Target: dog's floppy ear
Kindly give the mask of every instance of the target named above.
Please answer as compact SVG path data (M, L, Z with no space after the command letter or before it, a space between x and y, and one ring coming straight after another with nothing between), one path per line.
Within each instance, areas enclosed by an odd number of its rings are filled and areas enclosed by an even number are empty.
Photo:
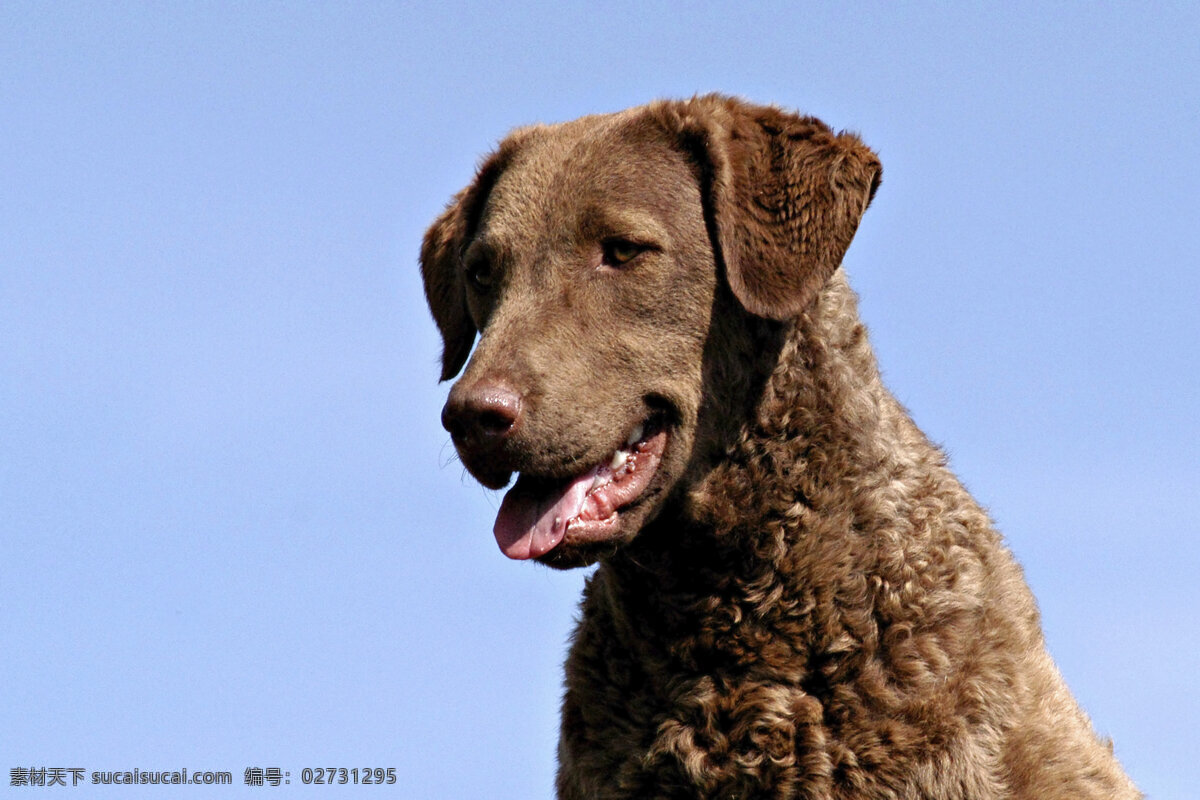
M508 158L503 149L485 160L472 184L457 194L425 233L420 256L421 270L427 301L443 340L441 382L456 376L467 360L477 332L469 313L461 261L463 252L477 226L486 198Z
M704 96L669 109L687 148L701 161L701 180L709 217L731 289L747 310L759 316L781 320L797 316L810 304L839 265L881 180L880 159L853 134L835 134L820 120L717 96Z

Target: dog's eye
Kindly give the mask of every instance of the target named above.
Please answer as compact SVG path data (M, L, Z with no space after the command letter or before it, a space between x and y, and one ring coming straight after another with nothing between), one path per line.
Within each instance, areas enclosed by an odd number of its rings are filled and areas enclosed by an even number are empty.
M493 271L490 260L484 256L476 255L467 259L465 265L465 272L468 282L476 289L480 291L487 290L493 283Z
M603 264L612 267L621 267L632 261L647 248L629 241L620 239L613 239L603 242Z

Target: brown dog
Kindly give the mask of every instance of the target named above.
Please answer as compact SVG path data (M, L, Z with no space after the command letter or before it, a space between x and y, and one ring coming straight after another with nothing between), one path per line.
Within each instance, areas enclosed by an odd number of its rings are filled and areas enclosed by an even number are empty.
M421 260L427 298L444 341L442 380L460 372L479 332L479 344L446 403L442 418L467 469L486 486L499 489L518 473L496 519L495 536L505 555L565 567L601 561L589 582L567 666L558 784L559 798L1131 798L1139 795L1073 700L1046 652L1033 599L991 523L884 386L839 264L881 179L879 160L856 136L833 133L820 121L715 95L516 131L504 141L426 234Z

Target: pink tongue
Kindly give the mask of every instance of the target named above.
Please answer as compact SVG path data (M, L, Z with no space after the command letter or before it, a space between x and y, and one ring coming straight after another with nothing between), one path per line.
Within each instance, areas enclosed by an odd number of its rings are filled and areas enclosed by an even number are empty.
M586 473L573 479L566 486L546 492L539 492L517 484L504 496L494 527L494 533L499 547L506 556L513 559L526 559L535 558L549 552L562 541L568 522L579 515L593 481L601 466L599 465Z

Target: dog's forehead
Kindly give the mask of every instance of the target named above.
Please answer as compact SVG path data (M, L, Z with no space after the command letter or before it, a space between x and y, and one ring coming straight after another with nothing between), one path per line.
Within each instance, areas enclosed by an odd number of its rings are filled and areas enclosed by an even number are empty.
M512 150L506 165L489 194L482 217L483 226L494 232L527 230L531 225L569 225L588 208L617 208L622 205L650 207L664 205L662 196L672 174L681 174L682 156L671 148L663 132L636 110L617 114L587 117L558 125L521 129L500 146Z

